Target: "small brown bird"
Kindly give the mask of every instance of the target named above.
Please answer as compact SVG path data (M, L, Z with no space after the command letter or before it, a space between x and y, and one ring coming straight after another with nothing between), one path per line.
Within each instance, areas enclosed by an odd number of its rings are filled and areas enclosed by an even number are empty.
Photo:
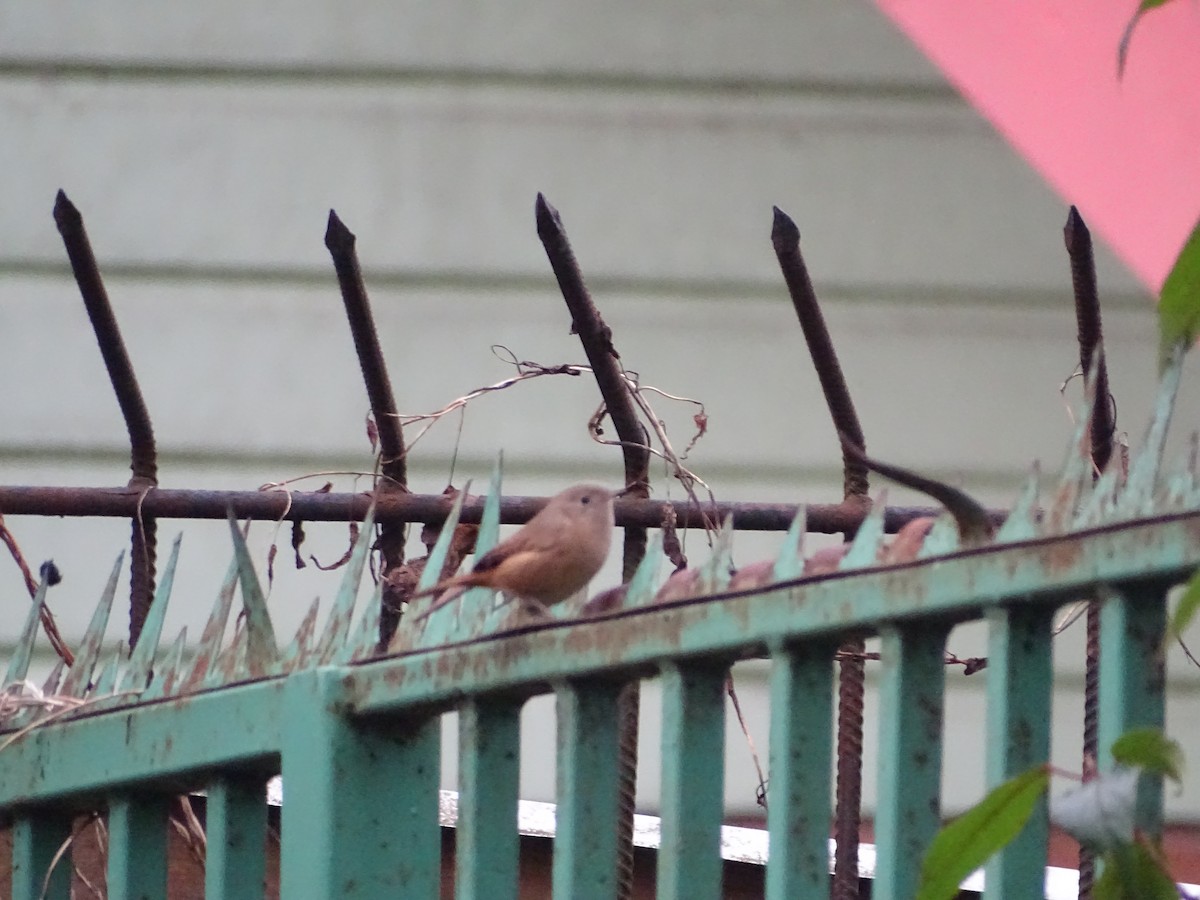
M413 599L454 589L482 586L545 604L553 604L566 599L585 587L603 565L609 553L614 526L613 493L599 486L583 484L570 487L555 496L519 530L479 558L469 572L446 579L433 587L414 594ZM438 600L421 618L451 601L461 592L456 592Z

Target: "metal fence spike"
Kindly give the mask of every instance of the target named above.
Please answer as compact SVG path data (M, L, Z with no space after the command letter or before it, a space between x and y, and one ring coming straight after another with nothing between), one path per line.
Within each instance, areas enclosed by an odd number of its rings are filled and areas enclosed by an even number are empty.
M185 625L181 630L167 652L154 667L151 683L140 699L145 700L156 699L172 695L177 685L182 685L181 673L184 649L186 645L187 629Z
M884 515L886 510L887 488L880 490L869 513L863 521L850 547L839 563L838 569L842 571L869 566L875 563L884 539Z
M141 691L147 687L157 651L166 610L173 584L182 538L182 532L175 539L166 569L157 587L154 598L131 656L121 686L123 690Z
M503 600L502 595L485 588L477 588L465 592L446 609L432 615L421 633L421 646L429 646L443 644L491 633L498 627L500 619L494 614ZM474 559L478 560L498 543L503 460L502 453L494 466L475 543Z
M476 559L489 551L498 543L499 536L500 504L502 493L503 453L499 453L492 472L476 542Z
M120 667L127 657L125 641L121 640L118 644L107 662L96 679L89 693L89 697L103 697L111 694L116 691Z
M437 583L453 538L453 533L459 521L463 504L468 494L470 483L469 481L455 498L418 582L418 591L429 589ZM422 645L422 637L435 619L436 613L423 618L437 600L437 595L430 595L410 603L398 628L387 649L388 654ZM339 645L330 646L327 654L322 655L323 662L333 661L341 649Z
M496 615L500 610L500 606L504 601L503 595L487 588L476 588L464 592L462 598L452 604L453 614L442 621L449 621L449 627L437 643L449 643L494 633L500 625ZM429 643L431 639L431 629L426 629L423 636L424 643Z
M321 636L313 653L320 664L328 664L337 648L344 644L353 615L356 599L360 589L362 576L373 539L375 508L373 503L365 516L333 604L327 617Z
M772 570L772 580L781 581L793 579L802 576L804 567L804 540L807 529L807 505L801 504L785 536Z
M43 575L29 609L21 635L14 649L5 678L4 685L11 685L25 680L39 628L41 610L44 603L50 580Z
M728 585L732 575L732 562L733 516L726 517L714 542L710 557L701 568L698 589L699 593L715 593L724 590Z
M1177 509L1185 509L1193 505L1196 492L1196 480L1194 474L1185 466L1181 466L1163 477L1163 483L1160 500L1156 505L1160 511L1167 511Z
M373 655L378 645L378 633L382 599L382 581L376 587L369 602L360 616L354 638L343 645L335 657L334 663L339 665L367 658Z
M1161 464L1166 439L1181 378L1183 358L1183 350L1177 350L1161 374L1155 405L1154 414L1142 446L1133 460L1125 487L1118 502L1118 512L1125 518L1153 511L1154 490Z
M246 630L243 622L239 621L230 644L218 655L203 684L203 688L214 688L233 683L244 677L246 650Z
M489 483L489 487L481 517L480 527L476 537L474 558L478 559L489 551L499 542L500 508L502 493L503 452L498 454ZM502 596L497 592L483 592L477 594L471 599L484 598L479 604L481 609L487 609L487 600L491 600L490 609L494 611L503 600ZM474 608L469 601L463 608L470 609ZM480 616L479 624L482 625L487 616Z
M653 602L656 592L659 573L664 558L662 532L658 529L650 538L644 555L628 584L622 607L629 608L645 606Z
M917 555L917 559L925 559L954 552L960 548L960 534L958 526L952 514L947 512L938 516L925 538Z
M238 575L236 554L229 565L199 642L183 679L183 690L192 690L204 683L216 666L222 641L226 632Z
M1093 486L1089 496L1081 505L1071 525L1073 531L1103 522L1110 514L1115 504L1119 489L1120 480L1123 476L1121 464L1118 457L1114 454L1102 476Z
M1044 535L1061 534L1071 527L1081 503L1081 496L1091 491L1094 469L1091 452L1091 417L1096 401L1095 367L1100 359L1098 354L1091 371L1085 373L1084 396L1075 415L1075 428L1052 496L1041 521L1040 533Z
M241 534L231 509L228 519L237 559L244 613L247 644L246 664L251 674L258 676L267 674L278 662L278 651L273 628L268 611L265 596L262 591L245 538Z
M80 698L85 695L91 678L99 657L124 559L124 551L118 556L101 597L95 608L87 630L76 654L75 660L61 686L61 693L66 696Z
M287 672L302 667L309 653L313 635L315 631L315 624L319 609L319 598L314 598L305 616L301 622L292 641L285 650L282 656L281 663L282 671Z
M1038 532L1038 514L1037 505L1040 483L1040 465L1035 461L1021 493L1008 516L998 530L994 539L996 543L1014 542L1035 538Z
M60 685L65 667L65 662L62 658L58 658L50 674L43 684L42 691L44 695L54 695L63 696Z
M438 538L422 572L418 585L418 590L428 589L437 583L453 538L453 533L459 522L463 504L468 495L471 484L469 480L453 501L450 511L440 530Z
M262 672L251 668L250 661L250 632L244 625L239 633L239 639L235 644L235 651L233 655L233 681L238 682L257 677Z

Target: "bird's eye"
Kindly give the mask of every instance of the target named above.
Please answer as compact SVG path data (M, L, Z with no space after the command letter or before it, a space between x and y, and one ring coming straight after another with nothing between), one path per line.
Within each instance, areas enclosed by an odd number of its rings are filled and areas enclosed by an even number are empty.
M584 495L581 499L581 503L586 504L590 503L591 497L588 495Z

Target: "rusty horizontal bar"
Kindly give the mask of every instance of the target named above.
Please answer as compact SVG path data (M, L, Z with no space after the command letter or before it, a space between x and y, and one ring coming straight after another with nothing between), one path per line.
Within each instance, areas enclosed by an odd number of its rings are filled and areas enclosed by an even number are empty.
M170 489L154 488L145 493L127 488L0 486L0 513L7 515L129 517L137 511L140 497L143 515L180 519L223 519L231 508L237 517L260 520L347 521L363 519L373 499L369 493L299 493ZM616 525L661 526L667 507L673 507L679 528L704 528L704 512L722 519L732 513L735 529L753 531L786 531L799 509L796 504L722 502L698 507L689 502L622 499L615 503ZM379 497L376 516L378 520L399 519L412 522L439 523L446 518L452 502L443 495L408 494ZM834 533L853 531L862 522L863 506L856 504L809 504L806 519L809 532ZM506 524L523 524L546 503L544 498L512 496L501 500L501 521ZM924 507L888 507L884 527L891 533L915 518L940 514L941 509ZM469 499L463 506L462 522L479 522L483 507L483 497ZM1002 522L1006 514L1000 511L989 512L996 522Z

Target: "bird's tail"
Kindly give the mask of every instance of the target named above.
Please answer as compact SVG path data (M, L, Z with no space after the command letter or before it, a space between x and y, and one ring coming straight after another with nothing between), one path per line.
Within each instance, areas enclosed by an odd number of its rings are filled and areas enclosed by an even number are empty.
M409 602L428 596L442 594L427 610L413 620L414 624L423 620L432 613L458 598L470 587L479 586L479 582L473 573L466 573L442 581L432 587L416 592L409 598Z

